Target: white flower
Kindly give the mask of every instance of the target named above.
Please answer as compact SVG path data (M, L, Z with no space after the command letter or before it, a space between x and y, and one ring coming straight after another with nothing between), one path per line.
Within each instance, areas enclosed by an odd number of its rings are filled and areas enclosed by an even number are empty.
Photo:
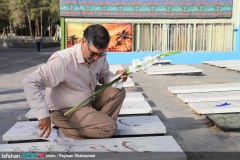
M129 67L129 71L133 73L139 72L140 69L138 69L140 68L136 66L134 67L130 65Z
M149 56L143 58L144 60L145 61L150 61L152 64L158 62L158 58L159 54L153 57ZM148 62L146 62L146 63L147 63Z
M151 61L152 57L151 56L147 56L143 58L145 62L146 61Z
M153 64L157 62L158 62L158 57L157 59L154 55L154 58L153 56L151 60Z
M142 64L142 62L138 59L140 58L136 59L133 59L132 61L132 65L129 66L129 68L130 72L134 73L139 72L140 68L139 66L143 65Z
M135 67L143 64L142 63L139 59L140 58L136 59L137 60L133 59L132 62L132 66Z
M151 60L150 60L146 58L142 63L141 69L143 70L147 70L148 67L152 65L152 64Z
M153 57L157 58L161 55L159 54L158 54Z

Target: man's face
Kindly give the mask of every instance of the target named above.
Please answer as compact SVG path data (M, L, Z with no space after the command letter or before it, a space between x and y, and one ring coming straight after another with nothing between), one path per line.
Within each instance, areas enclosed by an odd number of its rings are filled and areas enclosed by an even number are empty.
M104 52L107 50L103 49L98 49L93 46L95 45L90 45L86 42L85 38L83 38L81 43L82 49L82 51L83 57L87 63L92 63L94 62L102 56L103 56L107 53Z

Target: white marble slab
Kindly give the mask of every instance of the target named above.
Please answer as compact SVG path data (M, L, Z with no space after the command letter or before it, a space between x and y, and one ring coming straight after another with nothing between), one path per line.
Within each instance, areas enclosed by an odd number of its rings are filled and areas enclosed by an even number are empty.
M144 101L145 99L143 95L141 94L143 93L137 92L126 92L126 98L125 96L124 102L137 101Z
M114 73L115 73L119 70L123 70L125 69L121 66L123 65L119 65L117 64L115 65L109 65L109 70Z
M131 78L128 78L126 82L124 82L123 87L131 87L135 86L135 85Z
M120 64L109 64L109 68L122 68L122 65Z
M119 115L121 116L122 115L131 115L146 114L151 114L152 112L152 108L147 101L133 101L131 102L123 102L123 104L120 111Z
M170 64L171 62L171 60L160 60L157 62L153 64Z
M183 74L202 74L202 70L200 69L175 69L177 70L163 71L147 71L145 72L149 75L168 75Z
M109 69L112 73L116 74L118 70L125 70L123 68L119 68L117 69Z
M185 93L202 92L207 92L222 91L239 90L240 90L240 83L225 83L223 84L215 84L199 85L195 85L181 86L177 86L167 87L167 88L170 92L174 94Z
M191 102L198 102L213 101L230 100L240 100L240 91L227 91L223 92L215 92L199 93L193 93L179 94L176 96L184 102L186 103Z
M227 69L235 71L240 71L240 65L238 66L230 66L226 67Z
M219 61L202 61L203 64L215 63L219 63L230 62L240 61L240 60L223 60Z
M217 101L211 102L195 102L189 103L189 105L193 110L199 114L207 114L224 113L236 113L240 112L240 102L239 100L237 101ZM224 105L222 104L227 104L226 103L230 105Z
M123 157L120 159L128 159L131 157L124 157L124 153L134 152L136 153L140 152L144 152L144 154L134 154L132 159L140 159L135 156L140 156L141 160L145 156L147 157L143 159L160 159L159 155L156 153L165 153L161 157L161 159L178 159L176 160L183 159L187 159L183 151L179 146L172 136L152 136L147 137L141 137L119 138L97 139L76 140L72 142L48 142L28 143L6 144L0 144L0 152L28 152L32 153L37 152L37 153L42 152L54 153L58 152L57 155L66 153L71 154L71 152L99 152L97 153L105 152L101 157L97 157L98 159L102 159L106 158L106 153L114 153L112 159L121 156ZM121 155L117 154L121 152Z
M237 64L237 65L226 67L226 68L239 67L240 67L240 64Z
M147 71L144 72L152 72L157 71L162 72L169 71L184 70L197 69L195 67L187 66L186 67L184 66L182 67L160 67L156 68L158 67L152 68L148 68Z
M218 64L214 66L216 66L220 68L224 68L233 66L240 65L240 62L236 63L232 63L226 64Z
M159 118L157 117L159 116L135 116L133 117L118 117L117 121L118 127L117 131L116 131L115 135L138 135L149 134L147 135L154 134L165 134L166 132L166 128Z
M167 133L166 132L166 128L157 116L135 116L133 117L118 117L117 121L118 127L115 136L140 135L163 134ZM18 122L6 132L3 136L3 141L18 141L29 140L33 140L42 139L38 137L37 138L36 133L32 133L38 128L38 121L27 121L23 122Z
M240 59L239 61L225 62L217 62L209 63L209 65L214 66L227 65L235 64L236 65L240 63Z
M132 101L128 102L123 102L123 104L120 111L119 115L121 116L122 115L130 115L147 114L151 114L152 112L152 108L148 103L147 101ZM33 112L32 108L30 111L26 113L25 117L28 119L37 119L37 115L36 114L34 110Z
M172 65L159 65L161 66L157 65L153 65L149 67L148 68L148 69L155 68L178 68L189 67L189 65L183 64L174 64Z

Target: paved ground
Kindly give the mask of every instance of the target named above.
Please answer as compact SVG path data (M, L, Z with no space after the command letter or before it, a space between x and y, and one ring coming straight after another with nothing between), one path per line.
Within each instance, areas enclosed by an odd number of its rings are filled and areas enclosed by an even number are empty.
M187 75L169 76L149 76L142 72L134 75L133 80L137 86L137 87L144 95L154 110L153 114L158 115L166 127L167 129L167 135L173 136L177 142L187 155L189 159L208 159L203 153L211 153L217 159L229 159L229 157L223 158L221 153L226 152L231 153L231 155L240 151L240 132L223 132L214 126L203 116L197 114L187 105L180 101L176 96L171 94L167 89L168 86L188 85L207 84L219 83L240 82L240 72L236 72L200 64L190 65L192 66L203 69L203 76L191 76ZM59 50L60 47L42 49L40 53L33 49L0 49L0 123L0 137L13 125L18 121L23 121L25 114L29 109L21 86L22 79L29 73L35 70L39 64L44 63L53 52ZM0 143L5 143L0 139ZM122 66L126 67L129 65L124 65Z

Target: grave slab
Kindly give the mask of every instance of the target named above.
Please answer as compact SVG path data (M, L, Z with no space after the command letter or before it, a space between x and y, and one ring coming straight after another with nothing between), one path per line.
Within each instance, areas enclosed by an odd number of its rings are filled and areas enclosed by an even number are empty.
M238 66L230 66L226 67L227 69L235 71L239 71L240 69L240 65Z
M183 93L187 93L202 92L206 92L223 91L240 90L240 83L225 83L223 84L214 84L200 85L196 85L180 86L175 86L167 87L167 88L170 92L174 94Z
M118 68L120 69L110 69L111 72L115 74L115 72L116 74L118 70L125 70L122 68Z
M226 62L214 62L208 64L212 66L226 65L235 64L235 65L240 63L240 60L236 61L232 61Z
M231 114L219 114L207 115L206 118L213 123L220 129L224 131L238 131L239 133L240 129L240 113L233 113Z
M189 67L189 65L183 64L173 64L171 65L159 65L161 66L157 65L153 65L149 67L148 68L148 69L155 68L176 68Z
M233 66L240 65L240 61L239 63L235 63L223 64L214 65L220 68L224 68Z
M125 87L125 91L128 92L139 92L139 90L134 86L130 86L132 87Z
M172 75L187 74L191 74L200 75L202 74L202 70L200 69L186 69L188 70L184 69L183 70L181 69L175 69L177 70L163 71L147 71L145 72L149 75Z
M192 93L182 94L178 94L177 97L182 100L182 101L186 103L191 102L196 102L213 101L230 100L240 100L240 91L227 91L223 92L215 92L199 93Z
M126 92L126 96L124 100L125 102L136 101L144 101L145 99L143 95L141 94L143 93L137 92Z
M126 82L123 83L123 87L131 87L135 86L134 82L130 79L132 78L128 78Z
M234 62L238 61L236 62L240 61L240 60L223 60L219 61L202 61L202 64L206 64L215 63L220 63L230 62Z
M109 68L122 68L122 65L120 64L109 64Z
M119 116L128 115L142 115L146 114L148 115L152 113L152 108L148 103L147 101L133 101L131 102L123 102L123 104L120 111ZM25 116L25 118L29 119L30 120L36 120L37 118L37 116L35 112L31 109Z
M148 115L152 113L152 108L147 101L133 101L131 102L123 102L123 104L120 111L119 115L121 116L126 115L135 115L148 114Z
M29 153L42 152L54 153L58 152L57 155L66 153L71 154L71 152L97 152L97 159L106 159L107 153L113 153L112 157L108 157L108 159L119 159L120 156L122 160L123 159L154 159L159 160L159 155L163 159L186 160L187 158L183 151L179 146L172 136L156 136L152 137L142 137L120 138L96 139L76 140L72 142L47 142L29 143L7 144L0 144L0 152L31 152ZM128 154L128 156L123 156L125 152L129 153L133 152L138 154ZM140 153L145 153L141 155Z
M0 152L31 152L29 153L42 152L54 153L58 152L57 155L67 153L67 155L71 155L71 152L92 152L96 153L98 159L119 159L120 156L122 160L123 159L137 159L135 160L144 159L154 159L159 160L159 155L162 159L187 160L186 156L183 151L179 146L172 136L152 136L154 137L148 136L150 137L142 137L120 138L98 139L76 140L72 142L47 142L29 143L7 144L0 144ZM131 151L137 154L130 155ZM112 157L106 157L111 155L108 154L112 152ZM128 154L128 156L124 156L124 153Z
M131 78L128 78L126 82L123 83L123 87L131 87L135 86L135 85Z
M187 104L193 109L193 110L199 114L208 114L225 113L235 113L240 112L240 101L215 101L213 102L195 102Z
M184 70L197 69L194 67L189 66L185 67L160 67L156 68L158 67L151 68L147 68L149 69L145 72L161 71L162 72L166 71L170 71L174 70L172 71L179 70Z
M119 136L128 136L133 135L140 136L138 135L165 134L166 132L166 128L157 116L136 116L132 117L118 117L117 121L118 127L116 132L114 136L116 137ZM38 129L38 121L26 121L24 122L18 122L6 132L3 136L3 141L16 141L33 140L42 139L38 137L37 138L37 133L32 133Z
M159 60L158 62L154 63L154 65L157 64L170 64L171 62L171 60Z

